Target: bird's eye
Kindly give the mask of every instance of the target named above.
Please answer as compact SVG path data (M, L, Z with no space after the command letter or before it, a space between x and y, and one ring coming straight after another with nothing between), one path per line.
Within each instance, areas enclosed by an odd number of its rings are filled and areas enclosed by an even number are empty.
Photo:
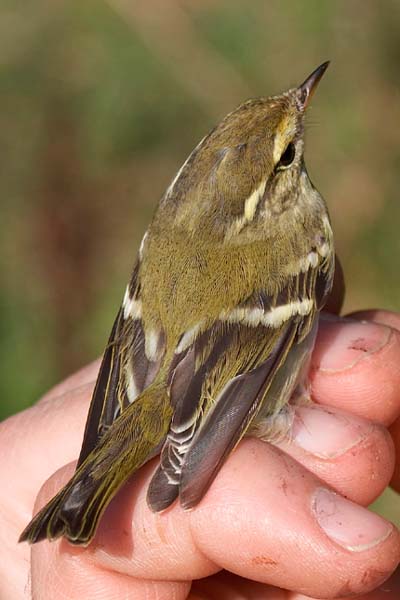
M295 146L293 142L290 142L281 156L281 157L276 167L277 170L285 169L291 165L295 157L296 150Z

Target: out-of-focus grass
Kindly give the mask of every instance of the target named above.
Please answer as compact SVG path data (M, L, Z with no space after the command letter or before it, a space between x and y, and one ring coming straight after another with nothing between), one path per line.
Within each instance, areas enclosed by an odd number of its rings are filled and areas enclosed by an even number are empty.
M101 353L143 232L159 197L193 146L219 118L247 96L275 93L300 82L319 63L329 58L333 62L314 99L308 122L306 159L312 179L329 202L337 244L349 283L346 310L376 305L400 310L400 285L398 275L400 204L397 197L400 186L400 74L399 2L392 0L382 3L363 1L333 3L229 0L131 2L124 0L28 4L9 0L2 3L0 25L0 127L3 151L0 167L1 212L0 261L0 418L5 417L34 402L50 385Z

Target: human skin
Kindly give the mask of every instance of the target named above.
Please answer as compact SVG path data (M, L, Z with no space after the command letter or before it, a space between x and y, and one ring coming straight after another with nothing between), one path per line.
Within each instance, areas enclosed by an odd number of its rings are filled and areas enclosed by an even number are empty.
M0 597L15 600L32 597L36 600L89 599L181 600L229 599L304 600L308 598L344 598L357 593L363 600L393 600L400 597L400 580L395 576L384 582L397 567L400 556L400 536L395 526L365 509L390 483L400 491L400 315L383 311L367 311L343 320L329 315L322 320L310 372L314 405L298 407L291 439L273 445L246 438L231 455L199 506L186 513L176 504L162 514L152 514L146 504L146 489L156 465L154 460L132 477L108 508L93 542L88 548L74 547L63 540L50 543L46 541L35 545L17 544L18 535L31 517L71 476L81 443L85 419L99 363L91 364L56 387L33 407L1 423L0 430L0 481Z

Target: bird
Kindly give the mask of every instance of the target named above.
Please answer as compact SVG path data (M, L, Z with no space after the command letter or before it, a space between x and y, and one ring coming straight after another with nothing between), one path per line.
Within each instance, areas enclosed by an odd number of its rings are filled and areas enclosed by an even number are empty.
M282 417L307 388L307 370L318 327L318 317L332 289L335 261L333 234L326 203L309 179L304 159L304 134L306 109L329 62L322 63L301 85L280 94L247 100L227 115L198 143L163 194L142 243L102 360L89 411L77 468L70 481L44 506L23 531L19 540L31 543L63 536L72 544L89 545L106 507L131 475L151 459L159 455L158 464L146 492L150 510L161 513L176 501L187 511L200 503L225 461L246 434L271 442L282 427Z

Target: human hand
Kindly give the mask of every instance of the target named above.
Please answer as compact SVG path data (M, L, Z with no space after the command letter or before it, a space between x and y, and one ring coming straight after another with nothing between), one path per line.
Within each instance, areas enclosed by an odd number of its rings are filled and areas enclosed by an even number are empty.
M30 518L70 477L75 465L69 464L79 453L85 419L99 363L92 364L55 388L36 406L3 422L0 429L1 476L0 505L0 598L16 600L29 597L29 569L31 563L31 586L34 599L116 598L189 600L256 598L272 600L303 600L307 597L341 598L360 592L365 600L394 599L399 597L400 581L393 578L369 595L395 569L399 561L400 535L391 524L363 508L375 499L390 482L395 462L395 449L387 428L390 424L395 445L400 449L400 344L400 316L384 311L353 316L369 319L370 323L329 317L322 322L313 359L311 375L313 396L318 404L298 409L291 442L286 441L274 446L246 438L228 459L203 501L191 512L184 512L177 504L162 514L152 514L146 504L146 488L156 464L153 460L131 479L108 508L93 542L87 549L69 545L65 540L39 543L30 549L27 544L17 545L17 537ZM399 449L393 485L400 490L400 453ZM33 510L35 495L43 485Z

